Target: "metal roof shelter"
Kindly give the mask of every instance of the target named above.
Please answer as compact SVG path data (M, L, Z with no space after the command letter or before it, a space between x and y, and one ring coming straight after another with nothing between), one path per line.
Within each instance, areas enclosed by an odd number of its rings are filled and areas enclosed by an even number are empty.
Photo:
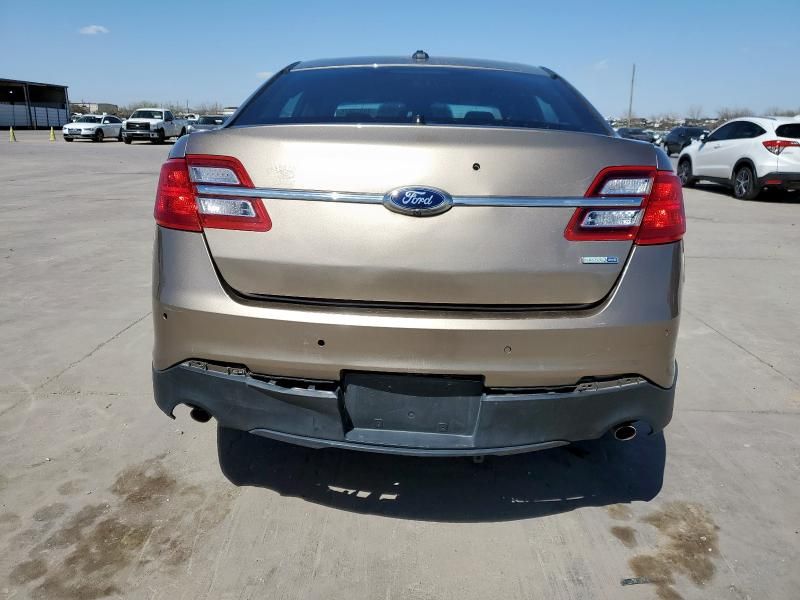
M6 129L10 127L25 129L47 129L51 127L59 127L69 121L69 102L67 90L67 86L19 80L0 78L0 128Z

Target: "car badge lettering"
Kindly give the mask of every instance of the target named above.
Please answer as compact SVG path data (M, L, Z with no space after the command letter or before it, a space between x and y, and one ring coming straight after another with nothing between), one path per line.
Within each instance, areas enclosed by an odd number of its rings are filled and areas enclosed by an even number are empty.
M397 213L420 217L437 215L449 210L452 205L452 199L450 195L440 189L425 187L410 186L393 189L384 196L383 204L390 210Z
M585 256L581 258L581 264L619 264L619 258L615 256Z

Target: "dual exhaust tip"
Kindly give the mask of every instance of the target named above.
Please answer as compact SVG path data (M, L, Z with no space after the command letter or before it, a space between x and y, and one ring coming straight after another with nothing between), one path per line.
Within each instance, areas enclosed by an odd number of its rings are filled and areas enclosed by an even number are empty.
M624 423L613 428L612 430L614 438L619 441L629 441L634 439L637 434L637 430L635 426L631 423Z

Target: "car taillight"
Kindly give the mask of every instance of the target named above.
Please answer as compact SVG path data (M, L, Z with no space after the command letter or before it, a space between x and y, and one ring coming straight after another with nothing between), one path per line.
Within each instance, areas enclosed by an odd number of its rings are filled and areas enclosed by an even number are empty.
M762 142L765 148L772 153L776 155L780 155L787 147L800 147L800 143L796 141L790 140L768 140L763 142Z
M208 228L263 232L271 229L271 221L260 199L234 196L226 192L223 198L208 192L217 186L252 188L253 184L240 162L232 157L201 155L189 155L185 158L168 159L162 166L157 193L154 214L157 224L167 228L198 232ZM198 192L198 184L205 188L202 194Z
M680 240L685 232L686 222L680 180L670 171L657 171L650 167L613 167L602 170L587 191L586 196L599 201L599 206L577 208L565 231L565 238L571 241L618 241L631 240L638 245L649 245L666 243ZM613 206L611 201L624 198L641 198L641 205L632 207ZM602 207L602 198L608 198L610 206Z

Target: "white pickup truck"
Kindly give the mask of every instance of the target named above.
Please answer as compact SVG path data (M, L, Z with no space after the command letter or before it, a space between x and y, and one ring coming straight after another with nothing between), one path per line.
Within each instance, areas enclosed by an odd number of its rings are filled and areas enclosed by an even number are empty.
M149 140L154 143L162 143L166 140L173 137L178 138L186 134L186 129L188 124L186 120L175 118L172 112L164 108L139 108L124 122L122 133L124 143L129 144L136 139Z

